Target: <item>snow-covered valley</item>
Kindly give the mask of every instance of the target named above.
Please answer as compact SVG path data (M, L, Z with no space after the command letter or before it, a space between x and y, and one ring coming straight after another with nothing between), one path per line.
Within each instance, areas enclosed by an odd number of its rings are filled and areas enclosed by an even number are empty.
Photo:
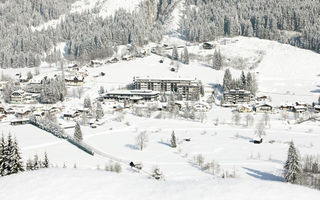
M174 0L175 6L164 23L165 34L159 42L150 42L139 48L135 44L112 46L111 58L74 61L67 60L49 64L43 59L39 68L1 68L0 73L4 78L20 83L15 88L18 95L33 87L42 88L37 92L26 92L26 101L13 97L16 101L6 102L6 81L0 82L0 132L5 139L10 134L17 141L24 165L28 170L36 155L42 160L46 154L49 160L49 169L29 170L8 176L0 176L0 200L87 199L225 199L249 200L254 199L291 199L318 199L320 195L319 187L320 159L320 54L286 44L254 37L218 37L213 41L202 43L186 41L180 31L181 19L184 15L186 0ZM142 0L80 0L72 3L70 13L85 13L93 10L92 16L105 18L110 17L120 9L132 12L138 10ZM244 103L224 104L224 82L226 70L230 70L232 76L237 82L242 74L252 74L258 89L252 100ZM297 150L304 171L307 158L313 157L318 164L311 182L303 185L286 183L284 167L288 158L288 149L293 142ZM147 86L148 90L138 89L135 81L140 78L155 80L191 80L187 92L195 81L201 83L197 100L169 96L181 91L157 92L151 84ZM66 85L66 92L58 88L59 97L57 103L39 102L45 92L52 93L59 83L49 82L63 76L62 83ZM31 28L34 32L55 28L64 20L68 12L57 18ZM58 42L50 51L59 51L63 57L69 42ZM218 51L223 56L223 67L219 69L213 66L214 56ZM55 131L44 129L52 123L60 127L63 133L55 136ZM143 99L145 93L158 95L157 100ZM257 110L259 105L271 107L270 111ZM131 95L139 90L142 96L120 96L124 94ZM40 125L35 123L31 119L44 119ZM146 136L143 146L139 140L142 134ZM25 82L21 80L30 74L34 76ZM183 58L188 51L188 64ZM178 60L173 58L176 47ZM120 170L111 167L120 164ZM121 97L110 97L114 93ZM38 97L36 102L29 99ZM206 43L210 48L203 48ZM161 86L162 91L168 87Z

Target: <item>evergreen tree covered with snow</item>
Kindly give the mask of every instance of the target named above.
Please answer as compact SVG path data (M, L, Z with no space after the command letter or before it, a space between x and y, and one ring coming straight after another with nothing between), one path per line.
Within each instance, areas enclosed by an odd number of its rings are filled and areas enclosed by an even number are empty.
M62 78L58 76L59 77L48 79L50 78L44 78L42 82L41 90L40 95L40 101L41 103L50 104L56 103L59 101L64 101L65 96L66 92L65 82Z
M202 42L215 40L219 36L231 37L236 36L257 37L259 38L273 40L312 50L316 52L320 52L320 20L314 20L319 18L320 8L319 1L309 0L293 0L289 1L285 0L262 0L258 1L246 0L186 0L186 5L180 25L180 32L188 40L194 42Z
M223 91L227 91L231 89L232 77L231 73L229 69L226 69L224 74L223 83Z
M179 58L179 56L178 51L176 46L174 46L172 50L172 59L174 60L178 60Z
M184 47L184 50L182 55L184 55L182 57L184 65L185 64L189 64L190 63L189 54L187 47Z
M302 171L302 167L300 161L300 156L298 151L294 145L295 144L291 141L289 146L287 160L284 166L284 178L286 182L297 184L300 183L301 179Z
M172 148L176 148L177 147L176 138L174 131L172 133L170 143L171 141L171 146Z
M240 78L241 82L241 88L246 89L247 89L247 79L244 72L242 71Z
M213 68L218 69L216 70L221 70L223 67L223 56L221 55L221 51L219 50L215 50L213 57Z
M84 108L91 108L91 102L90 97L86 97L84 98L84 102L83 105L84 103Z
M36 117L33 115L31 115L30 118L30 123L46 131L47 131L60 138L66 138L66 135L63 128L57 123L53 121L52 120L45 117Z
M77 122L75 126L74 137L76 140L80 141L84 140L83 139L81 128L79 122Z
M42 163L43 168L49 168L49 160L46 152L45 151L44 160Z
M6 142L5 139L2 135L0 150L0 174L1 176L5 176L13 174L24 171L23 164L21 156L16 139L13 139L10 133L9 134Z
M103 118L104 114L104 112L102 106L100 102L97 103L96 114L96 118L99 119Z
M34 159L32 163L33 169L34 170L40 170L38 169L42 168L42 163L37 154L34 156Z

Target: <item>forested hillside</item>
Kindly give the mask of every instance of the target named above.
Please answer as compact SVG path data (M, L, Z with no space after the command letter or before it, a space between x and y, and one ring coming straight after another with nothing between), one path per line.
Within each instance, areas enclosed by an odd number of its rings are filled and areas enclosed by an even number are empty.
M51 30L39 32L33 32L31 28L32 27L51 20L56 19L62 14L67 12L70 8L71 4L77 0L29 0L25 1L17 0L2 1L0 5L0 68L9 68L26 67L24 66L33 67L40 65L40 59L42 54L49 51L52 46L58 41L58 37L55 32L56 31Z
M0 0L0 68L36 67L40 65L41 61L46 61L50 63L54 63L62 59L60 50L54 48L61 42L65 47L64 58L71 60L86 61L92 59L104 58L112 55L118 45L132 44L139 46L152 42L160 41L166 32L164 25L169 21L172 12L179 1L175 0L152 0L144 1L132 12L122 9L109 16L101 17L100 12L103 8L98 4L93 8L77 12L70 13L72 6L78 0ZM274 40L314 51L320 53L320 5L319 0L260 0L256 1L246 0L185 0L185 7L180 26L180 32L188 41L195 42L211 41L219 37L246 36ZM45 28L38 28L45 23L49 23L53 20L59 20L58 25Z
M0 8L0 67L5 68L32 67L39 66L42 58L49 62L55 62L60 59L61 53L52 49L58 42L66 42L66 58L72 60L87 60L106 57L112 55L113 48L118 45L132 43L136 45L143 45L150 41L157 41L161 39L163 34L162 27L166 18L174 7L174 3L170 0L158 1L159 0L144 1L135 12L131 13L124 10L119 10L112 16L104 18L98 16L97 14L101 8L95 8L84 13L68 13L71 5L75 0L40 0L30 0L22 2L16 0L12 1L6 1ZM38 32L32 28L50 20L59 18L62 14L66 15L60 24L56 27L49 27Z
M239 35L279 41L303 48L310 49L319 53L320 51L320 4L319 0L230 0L186 0L186 9L181 24L181 32L187 40L194 42L200 42L217 39L217 37L226 36L230 37Z

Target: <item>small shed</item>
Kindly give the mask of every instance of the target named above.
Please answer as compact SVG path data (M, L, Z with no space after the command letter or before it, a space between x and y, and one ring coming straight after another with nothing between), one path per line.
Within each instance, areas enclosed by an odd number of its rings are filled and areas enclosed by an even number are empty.
M213 49L214 47L214 45L208 42L204 42L206 43L203 43L202 47L203 45L203 49Z

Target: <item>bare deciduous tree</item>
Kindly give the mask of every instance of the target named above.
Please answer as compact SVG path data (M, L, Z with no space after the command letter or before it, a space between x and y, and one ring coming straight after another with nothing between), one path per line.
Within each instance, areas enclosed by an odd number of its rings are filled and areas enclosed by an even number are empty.
M146 147L149 140L148 136L146 132L147 131L144 131L140 133L136 138L136 145L141 151Z
M254 123L254 119L252 115L251 114L247 114L249 115L246 115L245 120L246 118L246 126L249 127L249 126L252 127Z
M259 122L256 126L255 134L260 138L262 138L265 134L266 136L265 127L265 126L263 122Z
M237 111L233 116L233 120L235 124L236 125L240 125L241 116L240 115Z

